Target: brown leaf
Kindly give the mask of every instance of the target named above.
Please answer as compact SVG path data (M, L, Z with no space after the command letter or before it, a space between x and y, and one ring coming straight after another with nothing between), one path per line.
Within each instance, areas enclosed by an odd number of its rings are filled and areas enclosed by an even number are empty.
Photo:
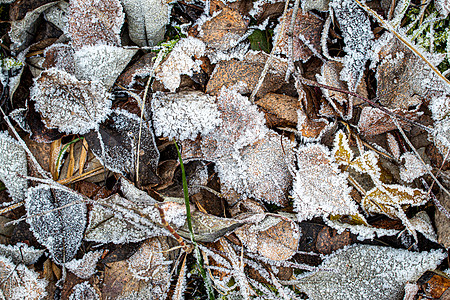
M263 70L265 61L266 61L269 55L265 53L250 51L243 61L229 60L231 61L222 61L218 63L206 87L206 93L213 95L217 94L222 86L231 87L241 81L246 85L241 92L242 94L250 93L255 87ZM268 73L261 87L256 95L258 97L262 97L267 93L276 91L283 85L284 81L285 72L287 68L287 64L285 60L279 59L275 59L271 65Z
M296 61L300 60L305 62L316 53L320 53L320 42L323 24L324 23L321 19L314 15L309 13L304 13L299 9L294 25L293 36L293 60ZM289 55L288 32L293 10L289 9L286 14L287 22L284 22L282 18L280 18L279 23L275 29L275 33L274 40L280 39L277 46L276 53L281 53L285 55ZM281 39L278 35L282 35Z
M235 233L244 245L252 252L257 253L269 259L278 261L282 260L286 260L292 257L296 252L301 234L297 224L288 218L280 216L268 215L261 221L255 224L247 224L236 230Z
M120 32L124 19L125 15L120 1L116 0L94 1L96 0L71 0L68 19L69 29L72 41L72 45L76 50L88 45L93 46L97 44L105 44L113 46L121 46Z
M418 279L417 284L420 286L420 290L424 293L427 298L431 299L435 299L448 300L450 295L450 279L447 275L440 272L431 271L427 271Z
M435 214L435 223L437 231L438 238L438 242L446 248L450 248L450 219L446 215L446 214L439 209L436 209ZM438 199L442 206L448 211L450 211L450 197L443 192L438 193Z
M266 120L268 115L272 115L281 121L275 126L296 126L298 119L297 110L300 109L300 104L297 98L281 94L268 93L262 98L255 102L258 106L262 107L266 114Z
M208 47L223 51L234 47L244 34L246 32L249 21L243 18L239 12L226 7L224 7L222 11L217 15L206 21L201 27L199 38L206 43Z
M48 69L54 67L59 69L65 71L70 74L75 74L75 70L74 51L72 47L68 45L64 44L54 44L47 48L44 53L44 57L45 59L42 65L43 68Z
M338 235L337 230L327 227L323 227L323 229L318 233L316 243L316 247L319 252L323 254L330 254L335 251L344 247L351 244L352 240L351 236L349 231L345 231Z

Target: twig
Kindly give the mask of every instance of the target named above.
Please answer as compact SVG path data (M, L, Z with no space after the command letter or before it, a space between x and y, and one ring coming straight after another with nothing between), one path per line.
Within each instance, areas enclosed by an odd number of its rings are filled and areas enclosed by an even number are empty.
M290 25L286 33L286 34L288 38L288 49L289 53L288 58L288 64L286 73L285 78L285 80L287 83L291 74L294 70L293 47L293 34L295 23L295 22L298 12L300 0L295 0L295 1L291 18Z
M449 220L450 218L450 213L440 202L432 192L431 189L433 187L428 186L427 182L422 178L421 179L422 183L427 190L428 188L428 193L430 196L433 202L440 212L441 211Z
M273 46L270 54L268 58L265 63L263 70L260 75L257 83L250 96L250 100L253 104L255 97L255 96L261 87L269 68L273 60L274 55L277 47L281 39L282 35L281 33L276 40ZM284 9L282 17L283 19L281 30L280 32L284 32L284 30L286 22L286 16L289 3L289 0L286 0Z

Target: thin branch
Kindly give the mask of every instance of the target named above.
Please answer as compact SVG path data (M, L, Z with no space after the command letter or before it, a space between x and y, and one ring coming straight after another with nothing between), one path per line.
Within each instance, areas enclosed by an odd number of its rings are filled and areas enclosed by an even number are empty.
M286 34L288 38L288 49L289 53L288 58L288 64L285 79L286 83L288 81L290 76L294 70L293 47L293 34L295 23L295 22L298 12L300 0L295 0L295 1L291 18L290 25L286 33Z

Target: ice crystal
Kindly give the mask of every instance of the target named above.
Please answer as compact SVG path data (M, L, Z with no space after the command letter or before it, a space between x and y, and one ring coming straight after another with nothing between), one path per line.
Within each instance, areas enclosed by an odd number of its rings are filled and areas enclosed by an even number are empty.
M107 89L111 88L117 78L122 72L137 51L136 49L127 49L120 47L105 45L97 45L93 46L85 46L81 48L74 53L75 65L75 75L80 80L101 81Z
M0 132L0 179L4 184L7 189L10 196L16 202L24 201L26 191L28 184L26 179L17 175L26 176L27 174L27 158L25 152L18 142L9 136L7 132Z
M345 45L344 50L347 54L344 58L344 67L341 73L341 79L348 82L349 90L355 91L364 74L365 66L371 55L371 48L373 44L374 36L371 29L370 21L362 9L352 0L334 0L329 3L335 14L336 18L339 23Z
M74 259L64 265L66 268L78 277L84 279L88 279L96 272L97 262L101 257L104 251L98 250L99 251L94 251L86 253L81 259Z
M89 282L86 281L81 283L74 286L72 294L69 296L69 300L99 300L100 298L96 291L89 283Z
M408 152L403 154L400 158L400 160L404 161L404 165L400 169L400 176L402 180L408 183L412 182L415 179L427 173L431 170L431 167L423 164L419 158L417 158L415 154L411 152Z
M405 250L386 247L363 245L356 245L338 251L327 257L319 267L323 269L300 280L300 283L295 286L308 295L310 299L331 300L350 299L372 299L376 300L381 299L402 299L405 283L414 282L428 269L435 269L447 255L439 250L433 250L429 252L412 252Z
M206 135L212 131L215 127L221 124L220 114L214 101L215 98L206 94L196 91L190 92L183 92L175 94L171 94L157 93L153 94L151 105L153 114L153 123L155 127L155 133L159 136L169 137L171 139L175 138L178 140L195 139L198 134Z
M30 265L35 263L41 256L45 251L41 249L36 249L23 243L18 243L15 245L6 245L0 244L0 255L3 256L8 257L16 264L22 263L26 265Z
M71 0L70 4L68 20L69 20L69 30L73 47L79 49L86 45L93 46L99 44L107 44L113 46L120 46L121 42L120 37L120 32L125 16L122 10L122 6L119 0L105 0L101 1L95 0Z
M0 255L0 280L1 284L0 295L0 299L10 299L33 300L46 299L47 294L46 289L48 282L44 279L39 279L39 274L36 272L27 268L24 264L15 264L8 258Z
M47 69L54 67L58 69L66 72L73 75L75 74L74 49L70 46L65 44L55 43L45 49L44 54L45 59L43 63L43 67Z
M446 153L450 147L450 119L449 115L450 111L450 95L433 98L430 104L430 108L432 112L432 116L435 122L434 124L435 130L434 134L435 142L441 154L446 155Z
M81 196L75 193L61 188L52 187L42 184L28 189L25 205L28 217L27 222L30 224L30 228L39 243L47 247L51 255L57 263L62 264L70 261L75 255L80 245L82 240L86 222L86 207Z
M41 113L48 128L58 128L60 131L73 134L82 134L86 133L90 130L97 127L99 123L105 120L110 111L111 104L110 95L101 83L97 82L80 81L73 76L64 71L54 68L42 72L40 77L36 79L31 90L31 99L36 102L36 110Z
M169 23L170 11L169 6L166 2L158 0L121 0L126 16L129 28L129 33L131 40L139 46L154 46L163 39L165 32L165 26Z
M436 8L442 16L446 18L449 15L450 11L450 2L447 0L435 0L435 4Z
M56 5L49 8L44 12L44 16L45 20L51 23L61 30L65 36L69 36L68 20L69 10L70 4L66 2L62 1L59 1Z
M200 71L201 60L196 59L193 57L200 57L204 54L206 46L203 42L198 39L191 37L183 38L178 42L170 53L168 57L162 64L154 77L161 81L167 89L174 93L181 83L181 74L192 76L194 72Z
M351 189L347 183L347 174L340 171L337 164L333 162L330 152L327 148L319 144L311 144L301 147L297 151L297 168L295 175L292 193L294 200L294 206L297 213L297 217L300 222L318 216L326 217L331 214L336 215L358 215L358 210L349 193Z
M346 223L342 223L337 220L324 219L325 223L329 226L337 230L337 233L340 234L347 230L356 235L358 240L365 240L367 239L372 240L377 237L388 236L394 236L400 233L400 231L395 229L389 229L379 228L364 224L356 225Z

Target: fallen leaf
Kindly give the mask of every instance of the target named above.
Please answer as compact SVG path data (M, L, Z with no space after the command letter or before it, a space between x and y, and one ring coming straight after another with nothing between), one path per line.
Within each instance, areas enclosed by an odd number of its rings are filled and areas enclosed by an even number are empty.
M21 145L6 132L0 132L0 178L14 202L19 202L24 200L26 191L28 184L26 179L20 176L27 176L27 157L25 152Z
M112 113L108 121L100 125L98 131L94 130L85 135L87 141L91 150L104 166L112 171L123 174L131 173L135 177L136 157L136 152L140 141L139 164L139 184L144 185L153 184L159 182L156 172L157 166L159 159L159 152L156 146L154 136L147 122L143 121L141 126L141 119L136 115L121 109L115 109Z
M246 224L234 231L234 232L249 251L256 253L272 260L281 261L290 259L294 255L296 254L299 241L301 234L299 227L295 222L286 217L272 215L268 215L261 221L254 224Z
M298 118L297 111L300 107L300 103L298 99L294 97L287 96L282 94L268 93L262 98L254 102L259 106L262 107L266 114L266 120L268 119L268 115L273 115L282 122L280 126L293 126L297 125Z
M122 5L125 12L128 25L129 34L132 41L141 47L148 46L154 46L163 39L165 32L165 28L169 21L170 14L169 6L166 2L158 0L121 0Z
M427 271L416 281L419 286L420 291L424 293L424 296L433 299L441 299L443 300L448 299L450 289L450 281L449 277L445 273L433 271Z
M304 62L308 61L313 55L320 56L321 49L320 44L322 29L324 21L313 14L299 10L294 22L293 33L293 54L292 58L294 62L300 60ZM292 17L293 9L289 9L286 13L286 23L282 17L281 17L274 31L273 41L279 41L275 49L275 53L280 53L287 56L290 55L288 31L289 30Z
M44 299L47 295L46 289L48 282L44 279L39 279L39 274L36 272L27 268L24 264L15 264L8 258L0 255L0 297L3 299L14 299L35 300Z
M25 205L27 212L28 219L27 220L34 235L38 241L48 249L51 255L58 264L63 264L72 260L81 244L86 223L86 207L81 196L75 193L61 188L53 187L43 184L28 189Z
M16 264L20 264L31 265L35 263L41 257L45 250L40 249L36 249L33 247L23 243L18 243L14 245L8 245L0 244L0 255L8 258Z
M324 300L331 299L335 300L352 298L353 299L401 299L404 291L404 285L408 282L415 282L427 269L435 269L447 255L439 250L418 253L405 250L386 247L363 245L357 245L339 250L326 258L318 268L327 269L314 272L308 276L301 278L296 286L299 290L306 293L310 299L319 299Z
M97 271L96 269L98 260L102 257L103 251L100 250L96 251L92 251L87 253L80 259L74 259L64 265L71 272L78 277L84 279L88 279Z
M85 282L78 284L73 287L73 291L69 297L69 300L77 300L81 299L86 300L99 300L100 298L95 289L86 281Z
M200 27L200 33L198 37L210 48L224 51L236 46L246 32L249 21L244 18L239 12L226 7L223 7L222 11L206 20Z
M73 76L64 71L52 68L42 72L40 77L36 79L31 90L31 99L36 102L36 109L41 115L48 128L58 128L61 132L83 134L94 128L97 128L98 124L104 120L110 112L111 103L109 94L101 83L96 82L80 81Z
M438 242L446 248L450 248L450 220L446 214L437 208L435 211L435 225L437 230ZM438 193L438 200L443 207L449 212L450 210L450 196L443 192Z
M72 46L77 50L85 46L94 46L98 44L104 44L112 46L121 46L120 32L125 16L122 10L122 6L119 0L96 1L94 0L71 0L70 5L68 19L68 27L70 34Z

